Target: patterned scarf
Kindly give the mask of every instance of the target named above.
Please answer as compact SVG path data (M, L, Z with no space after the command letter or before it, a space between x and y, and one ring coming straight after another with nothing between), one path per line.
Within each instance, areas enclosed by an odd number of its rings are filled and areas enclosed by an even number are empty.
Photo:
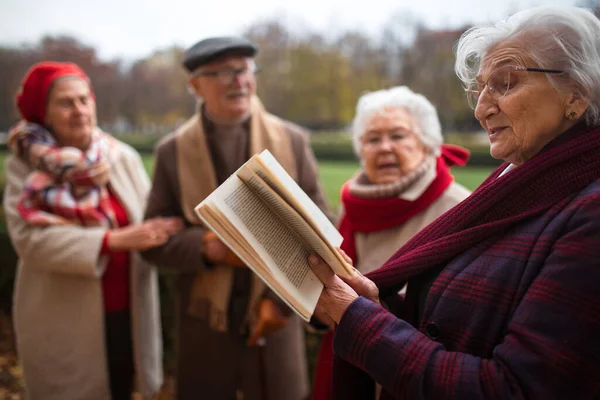
M110 168L109 154L115 151L115 140L98 128L94 129L90 146L85 152L73 147L60 147L51 133L42 126L22 120L9 131L8 147L34 170L27 177L17 205L17 210L29 224L41 226L73 224L84 226L117 226L115 217L110 204L107 186Z

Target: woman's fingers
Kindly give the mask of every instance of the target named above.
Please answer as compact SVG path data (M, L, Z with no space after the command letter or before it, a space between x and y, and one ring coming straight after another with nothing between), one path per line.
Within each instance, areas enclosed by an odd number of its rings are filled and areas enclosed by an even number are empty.
M320 256L314 253L309 256L308 262L311 268L315 274L321 281L326 287L332 284L335 277L334 273L331 269L328 264L323 261Z
M178 217L172 217L167 219L166 224L166 229L169 234L173 234L178 232L182 230L185 226L183 219Z
M340 277L343 281L349 285L357 294L370 300L374 302L379 303L379 292L377 287L374 282L367 278L362 275L358 270L354 269L354 275L350 278Z
M151 224L155 230L161 230L165 232L169 236L180 231L184 228L184 224L182 219L178 217L161 217L151 220Z
M322 306L331 319L339 324L341 317L347 308L358 296L356 292L351 287L341 280L321 258L316 254L312 254L309 258L309 263L313 271L324 285L324 289L320 297L318 304Z
M345 252L345 251L338 247L336 249L342 257L348 264L353 265L353 261Z

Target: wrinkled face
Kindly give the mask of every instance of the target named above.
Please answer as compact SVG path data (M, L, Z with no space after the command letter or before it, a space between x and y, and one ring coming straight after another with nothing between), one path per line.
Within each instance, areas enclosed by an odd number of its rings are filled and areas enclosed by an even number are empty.
M361 139L362 145L360 153L366 175L371 182L376 184L391 183L398 181L401 177L414 170L423 160L427 152L427 148L421 141L415 132L416 122L412 116L403 108L387 108L371 116L366 125L365 132Z
M502 98L495 99L490 96L488 88L482 86L494 71L503 66L512 65L533 68L538 67L518 46L507 44L496 47L482 60L477 79L480 90L483 89L475 109L475 116L488 134L490 142L490 152L493 157L519 165L536 155L544 146L575 123L565 118L573 105L572 95L559 93L551 85L545 72L514 71L504 75L511 82L502 82L510 87Z
M233 55L218 59L201 67L193 73L189 81L196 94L203 98L207 110L210 115L220 121L227 122L234 122L249 116L252 96L256 93L256 82L254 72L254 64L252 58L241 56Z
M96 105L91 93L89 84L80 78L66 77L54 81L48 95L45 124L52 132L59 145L63 147L70 146L78 148L85 151L89 146L93 129L96 125Z

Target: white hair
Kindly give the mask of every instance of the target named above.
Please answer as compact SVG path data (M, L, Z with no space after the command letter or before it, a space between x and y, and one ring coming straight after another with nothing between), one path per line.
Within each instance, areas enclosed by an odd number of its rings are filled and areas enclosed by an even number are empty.
M482 60L489 51L508 41L515 41L539 68L563 70L564 74L547 74L550 83L558 92L568 92L575 89L579 95L588 101L589 105L585 115L588 124L595 125L600 122L600 21L590 11L575 7L541 6L519 12L506 19L493 25L471 28L462 35L456 46L456 55L455 72L467 88L474 84Z
M362 146L361 138L365 133L366 127L370 119L375 115L383 111L387 108L401 108L406 110L414 119L416 123L415 132L423 144L436 156L441 153L440 147L443 142L441 131L441 126L435 106L422 95L415 93L405 86L399 86L393 88L376 91L364 94L359 99L356 108L356 113L353 123L353 143L356 154L360 157L360 153Z

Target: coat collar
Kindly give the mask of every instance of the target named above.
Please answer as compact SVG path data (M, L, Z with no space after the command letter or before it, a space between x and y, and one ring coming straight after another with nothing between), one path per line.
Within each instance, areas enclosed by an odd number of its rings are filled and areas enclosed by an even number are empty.
M109 186L112 192L117 198L125 210L127 214L130 223L140 222L143 218L143 214L144 210L140 208L140 200L135 189L135 182L132 182L131 177L127 167L127 161L122 151L111 166L109 182Z

